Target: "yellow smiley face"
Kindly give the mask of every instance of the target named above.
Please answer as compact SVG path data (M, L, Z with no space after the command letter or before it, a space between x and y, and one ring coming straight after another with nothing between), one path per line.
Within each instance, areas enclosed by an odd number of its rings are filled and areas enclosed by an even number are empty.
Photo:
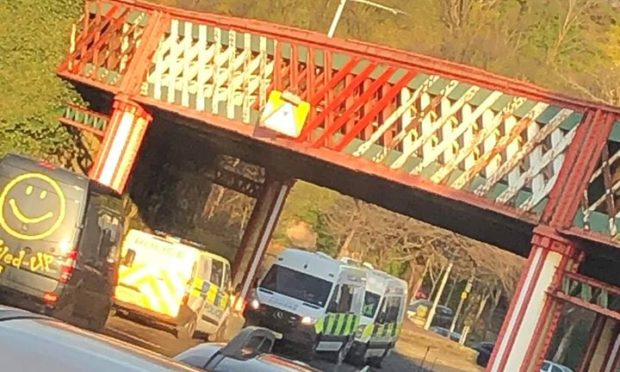
M0 205L2 209L0 216L0 226L9 234L16 238L24 240L38 240L46 238L55 232L62 223L65 216L66 200L62 190L56 181L45 175L38 173L28 173L17 176L6 185L0 194ZM46 189L51 189L54 193L49 193Z

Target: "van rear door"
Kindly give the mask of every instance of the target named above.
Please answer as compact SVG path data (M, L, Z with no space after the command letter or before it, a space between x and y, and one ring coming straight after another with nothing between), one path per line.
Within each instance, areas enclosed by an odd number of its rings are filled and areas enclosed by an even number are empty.
M77 184L68 184L69 176L56 177L57 172L40 168L24 169L10 164L0 163L0 253L0 284L30 295L40 296L44 293L54 291L61 277L64 265L72 263L71 256L76 254L75 248L78 240L85 201L85 190Z
M132 229L124 240L121 264L119 268L119 284L115 292L115 298L121 303L127 303L164 316L175 318L183 300L197 260L197 253L194 249L175 244L163 238ZM129 262L126 257L133 257Z

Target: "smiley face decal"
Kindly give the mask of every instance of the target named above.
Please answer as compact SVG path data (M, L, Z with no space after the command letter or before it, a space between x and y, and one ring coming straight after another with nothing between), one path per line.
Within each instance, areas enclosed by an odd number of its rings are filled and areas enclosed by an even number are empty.
M8 182L0 194L0 206L2 210L0 214L0 226L9 234L16 238L24 240L38 240L46 238L55 232L62 223L66 212L66 200L63 192L58 183L48 176L38 173L29 173L20 175ZM50 194L46 189L50 189L54 192Z

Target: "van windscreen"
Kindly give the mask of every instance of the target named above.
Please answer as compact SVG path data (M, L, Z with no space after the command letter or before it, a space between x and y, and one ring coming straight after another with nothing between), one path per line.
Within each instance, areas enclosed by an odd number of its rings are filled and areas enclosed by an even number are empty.
M331 289L333 283L308 274L277 265L273 265L264 278L260 286L265 289L291 297L310 304L322 307L326 305Z

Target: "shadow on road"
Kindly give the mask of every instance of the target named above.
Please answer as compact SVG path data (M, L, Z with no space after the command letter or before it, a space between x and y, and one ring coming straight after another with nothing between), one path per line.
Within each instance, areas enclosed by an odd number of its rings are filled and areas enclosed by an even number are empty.
M126 332L111 328L107 328L102 331L102 334L127 343L149 350L161 353L164 351L162 347L158 345L142 339L131 334Z

